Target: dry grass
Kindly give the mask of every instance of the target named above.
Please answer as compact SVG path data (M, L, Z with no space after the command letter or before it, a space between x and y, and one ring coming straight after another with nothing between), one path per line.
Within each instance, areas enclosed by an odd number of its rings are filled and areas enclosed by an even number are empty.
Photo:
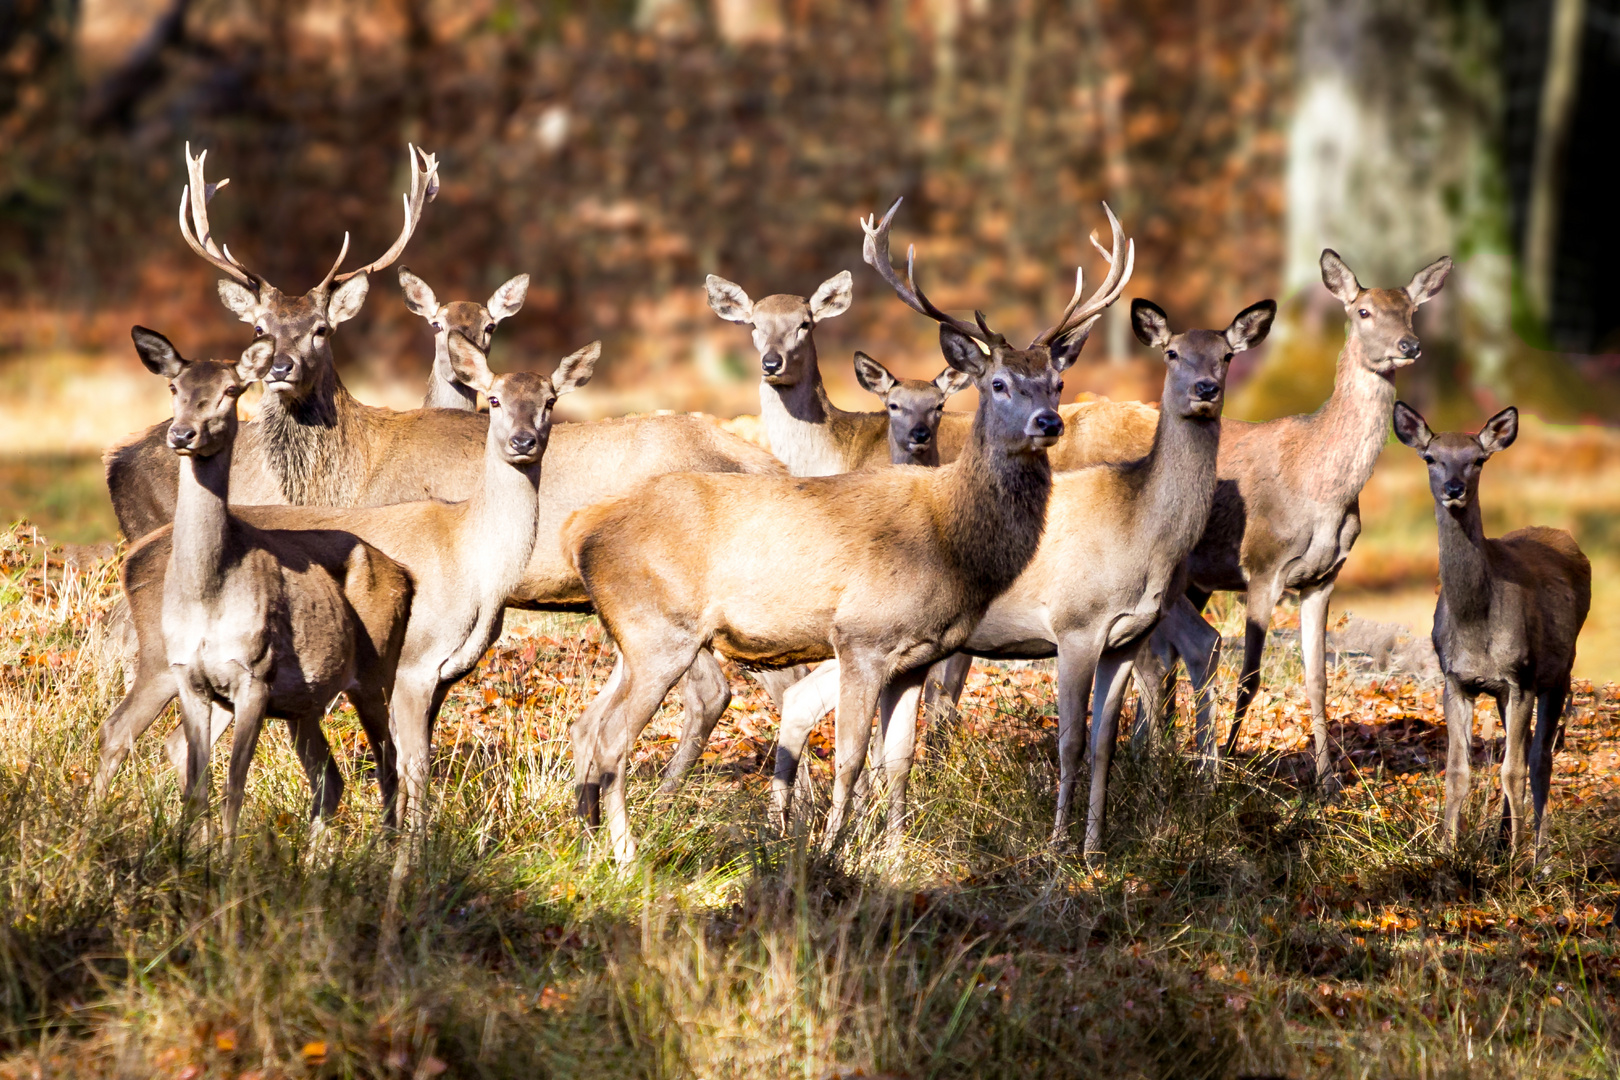
M703 768L666 804L651 791L676 721L666 714L644 746L633 800L647 855L631 871L618 871L586 843L572 814L565 727L607 673L607 654L590 620L523 618L449 704L438 738L435 821L407 896L402 971L378 968L376 940L393 841L381 833L356 722L346 709L329 726L352 784L336 828L312 845L301 819L303 778L279 730L263 741L234 858L180 836L176 787L150 735L99 806L88 797L96 728L122 690L100 640L115 581L110 563L70 573L13 532L4 536L0 664L0 1076L849 1076L1611 1076L1620 976L1612 918L1620 860L1613 773L1620 734L1614 691L1585 698L1560 767L1552 859L1532 874L1488 844L1484 829L1451 855L1436 845L1433 707L1420 687L1334 681L1334 706L1358 771L1342 803L1323 808L1291 781L1297 671L1287 649L1267 658L1277 691L1262 702L1244 760L1211 785L1168 746L1120 764L1106 866L1094 871L1043 843L1053 790L1050 671L1043 665L976 672L962 723L935 728L916 786L918 811L903 862L891 863L859 836L830 864L767 826L761 769L774 727L768 706L746 680Z

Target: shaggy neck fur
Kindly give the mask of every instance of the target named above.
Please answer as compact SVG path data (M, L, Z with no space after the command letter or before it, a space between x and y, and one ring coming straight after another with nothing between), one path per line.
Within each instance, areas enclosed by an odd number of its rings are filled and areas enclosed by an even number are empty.
M980 592L985 605L1014 581L1033 557L1043 532L1052 482L1051 467L1045 450L1014 455L988 435L990 393L982 388L980 405L966 446L956 461L937 470L936 522L945 550L961 580Z
M435 334L435 355L424 407L448 408L476 412L477 402L476 391L457 380L448 355L448 329Z
M211 457L181 456L179 464L179 480L172 535L171 578L187 598L202 598L216 594L222 582L229 553L228 483L233 449L228 445Z
M368 466L366 440L351 437L355 411L360 407L340 381L329 360L322 367L316 385L300 401L290 402L275 394L266 394L257 420L264 459L290 505L351 506Z
M1488 616L1490 608L1490 573L1478 500L1476 492L1465 507L1453 509L1436 502L1436 514L1439 536L1439 567L1442 593L1454 620L1461 622L1480 620Z
M1368 480L1387 440L1396 393L1392 379L1368 369L1364 343L1351 332L1338 359L1334 394L1312 418L1312 439L1303 456L1313 478L1312 493L1316 501L1348 503L1356 498Z

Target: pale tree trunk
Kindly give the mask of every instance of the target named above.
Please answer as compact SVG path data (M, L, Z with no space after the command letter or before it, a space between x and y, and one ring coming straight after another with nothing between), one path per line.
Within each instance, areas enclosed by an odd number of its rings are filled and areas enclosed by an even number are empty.
M1122 114L1122 102L1129 82L1124 71L1116 71L1108 40L1102 24L1096 0L1074 0L1074 9L1084 37L1081 84L1098 115L1098 125L1101 131L1105 166L1105 197L1128 233L1135 227L1133 217L1136 201L1131 195L1129 166ZM1107 356L1115 362L1123 362L1128 355L1129 306L1113 305L1103 316L1103 342Z
M1579 81L1579 67L1585 3L1581 0L1554 0L1546 71L1543 83L1523 247L1526 291L1534 316L1543 323L1551 316L1558 229L1558 206L1563 186L1563 166Z

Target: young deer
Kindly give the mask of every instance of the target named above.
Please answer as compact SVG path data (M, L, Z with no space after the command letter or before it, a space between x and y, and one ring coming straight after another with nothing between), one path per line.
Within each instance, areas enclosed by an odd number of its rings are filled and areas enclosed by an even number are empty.
M1404 289L1363 288L1337 253L1329 249L1320 256L1324 285L1343 303L1350 327L1338 361L1334 393L1316 413L1259 423L1222 420L1217 492L1206 530L1189 558L1189 600L1200 611L1213 591L1243 591L1246 605L1245 649L1226 753L1234 749L1242 720L1258 689L1261 658L1273 610L1285 590L1298 590L1306 689L1311 709L1318 781L1327 784L1332 768L1327 732L1325 646L1328 603L1337 577L1361 528L1358 499L1384 445L1393 404L1395 371L1416 361L1422 351L1411 322L1416 309L1439 293L1452 264L1445 256L1417 272ZM1144 711L1161 712L1164 706L1148 702Z
M529 284L529 276L521 273L501 285L484 305L474 301L456 301L440 304L431 288L408 268L400 266L398 276L407 307L427 321L434 332L435 354L423 407L477 411L477 387L492 377L488 367L488 356L495 330L499 323L515 314L523 304ZM449 345L450 334L459 334L475 348L452 355ZM457 355L473 361L472 367L459 363Z
M1268 299L1243 310L1225 331L1193 330L1173 335L1163 310L1141 298L1132 304L1132 324L1139 339L1162 352L1167 370L1158 424L1149 454L1138 460L1057 474L1040 547L1017 580L993 601L962 649L972 655L1005 660L1057 656L1060 780L1053 840L1064 837L1087 734L1087 694L1097 718L1091 741L1092 775L1085 851L1099 851L1108 777L1123 694L1135 657L1167 608L1183 603L1184 561L1201 534L1213 499L1225 378L1233 353L1257 346L1268 333L1277 307ZM1197 616L1176 640L1190 657L1199 696L1199 741L1207 750L1214 744L1208 679L1218 658L1219 635ZM892 837L903 827L905 791L914 737L914 713L901 712L891 724L884 752ZM775 784L778 805L785 804L808 728L791 728L784 718Z
M847 412L832 404L822 381L813 333L817 325L846 311L852 300L852 278L846 270L825 281L810 298L780 293L753 302L739 285L712 274L705 280L710 307L723 319L749 326L761 363L761 416L773 453L797 476L832 475L887 462L889 421L885 412ZM1047 454L1054 470L1061 471L1106 461L1134 459L1150 441L1158 417L1151 407L1131 402L1087 402L1058 406L1065 433ZM973 414L944 413L937 437L941 463L953 461L967 442ZM896 200L875 228L867 228L888 259L888 229L903 200ZM1117 239L1119 225L1109 210L1108 217Z
M853 355L857 378L861 386L878 397L884 404L887 420L889 463L918 465L932 467L940 464L940 453L937 435L944 413L944 406L949 397L971 385L973 379L965 373L948 368L930 381L896 378L880 363L865 353L858 351Z
M979 319L977 326L946 316L912 285L902 298L941 324L941 346L950 365L973 376L981 397L970 438L956 462L937 469L899 467L814 478L780 479L715 475L666 475L647 482L627 497L578 512L564 528L564 543L625 660L624 676L608 687L599 723L574 725L575 756L586 761L584 807L593 816L598 791L617 857L631 859L636 851L625 808L624 771L629 749L692 656L710 645L750 665L781 666L837 656L842 667L835 778L827 836L838 837L850 794L864 763L874 708L884 684L958 650L992 599L1018 576L1038 545L1052 482L1045 451L1063 430L1056 408L1062 371L1072 364L1090 328L1119 293L1129 272L1116 235L1115 260L1104 285L1089 300L1078 291L1059 322L1021 351Z
M1520 850L1525 831L1524 790L1527 767L1533 804L1536 858L1545 846L1545 815L1556 736L1568 697L1578 635L1591 606L1591 565L1570 534L1562 530L1531 526L1494 539L1484 537L1478 489L1484 462L1516 441L1519 414L1511 406L1491 418L1477 435L1432 432L1418 412L1398 401L1394 407L1394 429L1399 440L1419 453L1427 465L1439 534L1440 590L1431 637L1445 675L1444 707L1448 739L1444 824L1448 838L1455 843L1469 789L1474 700L1480 693L1493 695L1506 728L1506 750L1502 766L1503 820L1514 851Z
M218 244L207 219L207 202L227 182L207 183L203 155L192 158L187 148L189 182L180 202L180 229L190 248L228 275L220 284L221 300L274 349L258 419L244 426L233 464L232 489L239 503L337 506L379 506L424 499L465 500L476 490L484 469L488 417L460 410L426 409L400 413L361 404L348 393L333 366L331 330L358 312L366 296L368 273L389 266L401 253L438 185L434 156L411 149L412 176L403 229L387 253L364 268L338 275L343 255L319 286L302 296L283 294ZM531 559L508 600L515 607L584 612L590 607L583 585L555 542L562 523L572 511L621 494L642 478L668 471L721 471L779 475L785 470L771 454L696 416L658 416L556 426L552 432ZM110 450L106 457L108 487L121 530L132 541L172 520L178 476L176 458L166 447L167 421ZM726 707L730 690L714 656L700 655L685 688L687 706L708 722ZM149 696L120 711L112 746L126 747L156 719Z
M182 462L173 528L149 539L170 550L160 587L140 591L126 578L132 602L145 609L136 624L150 627L154 607L170 680L179 697L189 759L184 794L189 810L207 810L212 718L236 722L223 816L224 837L234 836L251 760L265 715L285 718L314 792L312 816L328 816L338 804L343 786L319 724L327 707L340 691L350 690L385 773L388 761L385 695L393 681L412 594L410 579L397 564L350 534L331 531L304 533L260 530L229 511L229 476L237 432L236 397L269 358L269 348L253 348L240 364L185 361L162 335L137 327L132 333L144 364L170 379L175 414L166 439Z

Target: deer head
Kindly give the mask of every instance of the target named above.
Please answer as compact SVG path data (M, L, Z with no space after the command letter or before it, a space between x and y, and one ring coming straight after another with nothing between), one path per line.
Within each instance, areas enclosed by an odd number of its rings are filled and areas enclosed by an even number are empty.
M486 395L489 406L490 425L488 438L508 464L522 468L538 463L544 455L552 425L552 410L558 397L587 384L601 353L601 341L596 341L564 358L551 377L529 372L513 372L493 377L486 366L471 385ZM452 333L449 340L453 358L456 350L475 351L476 347L458 333Z
M880 363L865 353L857 350L853 357L859 383L882 400L889 418L891 460L921 457L932 449L947 398L972 384L971 376L949 367L931 381L896 378Z
M1083 272L1077 269L1075 291L1058 322L1035 337L1027 348L1017 349L988 325L982 312L975 312L975 324L954 318L935 306L915 282L915 249L909 248L906 274L903 280L893 266L889 252L889 228L902 200L897 200L877 224L872 216L861 221L864 232L863 259L886 280L905 304L939 323L942 351L951 367L973 378L980 392L980 413L987 436L1014 453L1040 451L1054 444L1064 429L1056 408L1062 388L1060 374L1074 363L1090 331L1105 309L1118 299L1134 268L1134 241L1126 241L1110 208L1103 204L1113 231L1113 250L1103 249L1094 234L1091 239L1110 267L1103 284L1088 298L1083 291Z
M792 386L804 380L816 365L816 354L812 336L815 324L840 315L849 308L852 298L852 277L848 271L842 271L824 282L810 298L786 294L770 295L755 304L739 285L712 274L705 279L710 306L722 319L751 326L754 343L760 355L762 377L766 383L778 386Z
M1510 406L1489 419L1477 435L1464 432L1433 433L1419 413L1403 402L1397 401L1394 408L1394 427L1398 440L1418 452L1427 466L1431 493L1438 504L1450 510L1463 510L1476 500L1483 466L1490 456L1508 447L1515 441L1518 431L1518 414L1516 408Z
M1145 345L1159 350L1169 367L1160 408L1176 410L1183 418L1214 420L1220 417L1229 365L1235 353L1255 347L1267 337L1278 308L1274 300L1262 300L1239 313L1224 332L1195 329L1176 334L1171 332L1166 312L1149 300L1138 298L1132 301L1131 320L1136 337Z
M186 155L189 182L183 190L179 210L179 228L189 247L227 275L218 285L221 302L242 321L254 326L255 344L263 338L273 342L273 354L264 374L268 402L301 402L320 385L335 378L329 338L335 327L357 315L368 293L368 273L388 267L399 257L419 222L424 204L434 198L438 189L436 156L408 146L411 169L411 190L404 197L405 218L402 230L388 251L368 265L343 273L338 272L348 252L349 238L345 236L338 258L319 284L301 296L283 293L231 255L227 245L217 242L208 221L207 204L228 179L209 185L204 176L206 151L193 159L187 144Z
M258 378L274 349L268 341L254 342L239 361L187 361L163 334L137 325L130 331L139 357L148 370L169 380L174 418L167 435L168 445L182 456L211 457L232 445L238 426L237 399L248 384Z
M1444 256L1417 272L1404 289L1363 288L1350 268L1333 249L1323 249L1320 262L1324 284L1343 305L1349 321L1349 334L1352 350L1369 370L1390 379L1398 369L1412 364L1421 354L1420 343L1413 329L1413 316L1417 308L1439 293L1452 266L1451 257Z
M428 284L407 268L401 265L397 273L408 309L425 319L434 333L437 355L448 352L448 335L459 334L479 352L479 363L468 371L474 378L464 377L463 369L452 363L452 369L458 380L469 386L477 387L478 370L486 371L494 331L498 325L521 309L529 284L529 275L520 273L501 285L484 304L473 301L453 301L441 304Z

